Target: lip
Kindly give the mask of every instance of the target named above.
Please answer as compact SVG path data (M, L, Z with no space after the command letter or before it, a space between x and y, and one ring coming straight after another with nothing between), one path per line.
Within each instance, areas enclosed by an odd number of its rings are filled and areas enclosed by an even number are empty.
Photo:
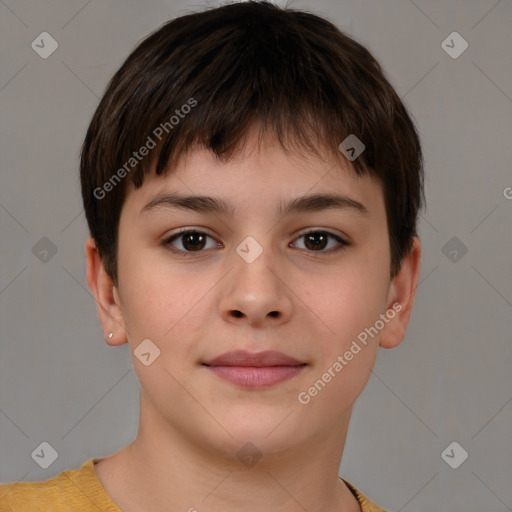
M269 387L290 379L299 374L307 364L287 355L277 351L266 351L255 353L239 350L227 352L202 364L219 377L244 388L255 389Z
M285 366L297 366L305 363L283 353L276 351L270 350L254 353L242 350L229 351L203 363L209 366L233 366L256 367Z

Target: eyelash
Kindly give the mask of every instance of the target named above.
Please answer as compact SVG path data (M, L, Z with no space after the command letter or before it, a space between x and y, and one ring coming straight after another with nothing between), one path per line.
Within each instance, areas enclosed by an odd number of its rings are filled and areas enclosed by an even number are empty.
M177 249L172 246L172 242L180 237L190 234L201 234L213 239L213 237L204 232L197 230L184 228L186 229L181 230L166 238L161 244L165 246L172 252L181 256L188 257L193 257L206 251L205 250L193 251L186 251L179 249ZM338 252L351 245L351 244L337 235L328 231L318 229L314 229L309 231L301 233L297 238L298 239L311 234L315 234L319 233L324 234L331 238L335 239L340 245L334 249L313 251L313 250L302 249L310 253L322 253L333 254Z

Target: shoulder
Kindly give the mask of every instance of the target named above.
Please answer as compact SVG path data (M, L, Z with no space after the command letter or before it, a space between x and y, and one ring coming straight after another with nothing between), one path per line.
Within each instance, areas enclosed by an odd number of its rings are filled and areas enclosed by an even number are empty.
M353 485L346 480L342 479L347 486L357 499L359 503L361 508L361 512L387 512L386 510L376 504L364 495Z
M65 471L54 477L44 481L32 482L14 482L0 485L0 512L23 512L27 511L34 512L81 512L103 510L107 512L113 511L117 512L119 509L113 507L95 475L94 468L94 459L90 459L78 469Z
M63 504L60 499L58 488L58 477L46 481L36 482L16 482L0 485L0 512L16 512L24 510L29 510L32 512L42 512L48 509L48 505L52 505L52 510L59 512L63 509L58 506Z

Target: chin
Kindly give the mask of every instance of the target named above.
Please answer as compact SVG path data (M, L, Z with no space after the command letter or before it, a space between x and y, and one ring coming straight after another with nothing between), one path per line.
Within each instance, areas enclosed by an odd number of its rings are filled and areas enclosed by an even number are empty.
M223 422L219 419L225 428L233 437L225 436L218 445L225 454L230 457L234 455L240 457L246 452L250 455L252 451L266 455L275 454L273 455L283 454L306 441L307 433L295 423L296 419L293 414L286 418L290 411L280 411L279 415L274 414L266 415L253 413L236 421L232 420Z

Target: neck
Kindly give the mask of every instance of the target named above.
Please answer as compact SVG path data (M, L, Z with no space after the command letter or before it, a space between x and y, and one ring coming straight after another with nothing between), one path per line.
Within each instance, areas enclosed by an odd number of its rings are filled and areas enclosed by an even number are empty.
M98 477L116 504L125 512L182 510L191 512L236 510L240 512L259 512L264 509L279 512L303 512L308 509L323 512L361 512L357 500L338 475L351 412L332 430L296 446L280 450L266 445L262 459L242 462L231 454L202 445L182 431L164 421L141 395L140 425L136 439L127 447L96 465Z

